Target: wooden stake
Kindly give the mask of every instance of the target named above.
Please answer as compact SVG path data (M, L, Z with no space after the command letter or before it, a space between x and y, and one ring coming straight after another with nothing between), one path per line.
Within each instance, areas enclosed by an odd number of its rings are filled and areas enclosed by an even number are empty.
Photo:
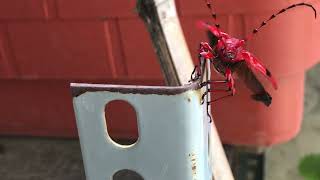
M179 86L186 83L190 80L190 76L194 66L184 38L178 17L176 11L174 0L137 0L137 8L139 15L144 21L151 36L152 42L162 69L167 85L172 86ZM226 157L214 123L211 124L209 139L209 154L212 167L213 176L212 177L213 180L234 180L233 176ZM206 72L210 75L210 72Z

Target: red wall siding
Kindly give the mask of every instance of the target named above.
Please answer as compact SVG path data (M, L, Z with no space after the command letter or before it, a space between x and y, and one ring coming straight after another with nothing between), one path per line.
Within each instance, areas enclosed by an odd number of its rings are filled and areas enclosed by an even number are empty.
M72 105L72 99L70 94L68 81L40 80L34 80L30 81L24 80L1 80L0 107L1 120L0 121L0 133L8 135L31 135L52 136L56 135L61 136L72 136L76 135L76 128Z
M3 21L3 19L10 20L37 20L50 19L56 17L55 0L23 0L25 1L17 0L3 0L1 1L0 2L0 17Z
M69 82L90 82L158 85L163 84L161 72L147 31L144 26L143 22L139 19L135 10L135 1L101 0L1 0L0 5L0 81L1 85L0 102L0 134L21 135L64 136L76 136L76 129L69 86ZM120 108L118 113L121 120L123 114ZM113 133L121 132L121 129L116 129Z
M8 36L7 35L7 26L3 24L0 24L0 77L3 78L8 78L13 77L17 74L14 71L13 63L9 61L13 59L12 55L13 55L10 49Z
M0 0L0 134L46 136L64 136L72 137L77 135L69 84L71 82L88 82L130 84L159 85L163 83L160 68L148 34L142 21L138 18L135 8L135 0ZM236 14L245 11L257 13L268 11L276 3L265 3L256 2L227 0L217 4L219 19L224 30L237 37L243 36L261 23L260 18L249 23L240 16L232 15L227 17L225 12ZM205 34L196 28L195 23L200 19L205 20L210 18L209 13L201 1L176 0L177 8L188 45L194 60L197 59L197 50L199 42L205 39ZM284 34L277 30L278 38L271 39L267 28L264 34L249 46L250 51L254 46L263 59L273 52L283 53L281 48L289 45L283 40ZM133 130L124 123L121 130L119 124L112 132L122 138L124 128L134 135ZM282 60L272 64L281 64L271 68L275 75L282 73L286 64ZM222 138L226 137L221 130L228 130L224 123L233 125L235 120L218 122L217 127L221 132ZM305 27L295 23L297 19L293 18L291 27L296 27L292 33L301 35ZM120 108L117 113L119 119L126 118L126 112ZM220 116L224 114L224 110L229 110L231 102L225 101L226 108L221 108ZM271 41L273 45L265 52L265 39ZM297 66L299 71L303 71L304 62L300 62ZM287 1L280 1L279 6L284 7ZM271 61L265 61L268 67L272 65ZM247 26L239 28L242 22ZM291 47L300 43L290 43ZM300 11L301 17L306 13ZM249 126L256 121L250 121ZM222 4L229 4L222 8ZM248 134L249 140L252 135ZM259 5L259 9L254 7ZM288 40L291 36L286 36ZM302 38L299 42L304 42ZM292 64L291 69L295 69Z
M97 18L95 19L110 18L120 18L121 22L121 18L138 17L135 8L135 0L120 0L122 1L116 0L74 0L56 0L59 17L66 19L90 19Z

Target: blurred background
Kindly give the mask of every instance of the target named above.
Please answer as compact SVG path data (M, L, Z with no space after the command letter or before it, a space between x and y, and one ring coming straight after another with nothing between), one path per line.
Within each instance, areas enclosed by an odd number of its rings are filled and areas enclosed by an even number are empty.
M119 1L115 0L0 0L0 180L65 180L85 179L69 84L71 82L82 82L116 84L164 85L163 77L147 31L142 21L138 18L134 0ZM264 176L266 180L302 180L303 176L299 172L299 164L306 155L320 153L320 105L319 101L320 83L319 79L320 67L317 63L320 59L320 24L310 9L301 7L280 16L259 32L247 45L248 49L258 57L273 73L279 83L279 90L275 91L265 82L266 86L273 96L273 105L269 108L250 100L249 93L240 82L236 82L238 93L234 98L227 99L213 105L212 108L218 130L223 142L231 146L265 147ZM242 1L229 0L214 3L218 16L218 21L224 31L242 39L277 10L300 1L272 0L268 1L240 0ZM188 46L195 63L197 62L197 50L199 42L207 40L206 34L195 26L198 20L213 21L203 0L176 0L177 10ZM134 113L119 104L110 109L111 117L106 118L109 124L108 131L114 139L134 139L138 136L135 123L132 119ZM317 8L320 3L312 2Z

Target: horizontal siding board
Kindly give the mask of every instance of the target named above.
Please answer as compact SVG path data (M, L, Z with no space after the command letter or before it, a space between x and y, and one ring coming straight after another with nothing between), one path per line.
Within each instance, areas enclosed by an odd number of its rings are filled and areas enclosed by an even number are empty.
M16 58L15 63L23 79L24 78L38 79L47 78L60 78L64 79L73 78L93 79L112 76L112 70L109 63L112 56L109 56L110 52L107 51L113 48L107 47L113 44L107 43L105 33L110 31L105 30L106 26L104 21L77 22L39 22L13 23L9 24L9 32L12 48Z
M57 0L58 17L65 19L93 18L97 18L102 19L100 18L121 17L133 17L138 15L135 9L136 1L134 0Z
M11 19L9 20L18 19L45 19L52 18L56 16L56 12L54 0L1 0L0 3L0 20L3 19Z

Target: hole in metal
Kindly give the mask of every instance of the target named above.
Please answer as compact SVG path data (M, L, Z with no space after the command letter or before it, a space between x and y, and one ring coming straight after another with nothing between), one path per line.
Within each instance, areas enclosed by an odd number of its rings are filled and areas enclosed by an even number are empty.
M121 145L131 145L137 142L139 135L137 120L136 112L132 105L131 106L128 102L121 100L115 100L108 103L105 108L105 116L107 128L107 131L110 138L115 142Z
M136 172L131 170L125 169L118 171L113 175L113 180L144 180L143 177Z

